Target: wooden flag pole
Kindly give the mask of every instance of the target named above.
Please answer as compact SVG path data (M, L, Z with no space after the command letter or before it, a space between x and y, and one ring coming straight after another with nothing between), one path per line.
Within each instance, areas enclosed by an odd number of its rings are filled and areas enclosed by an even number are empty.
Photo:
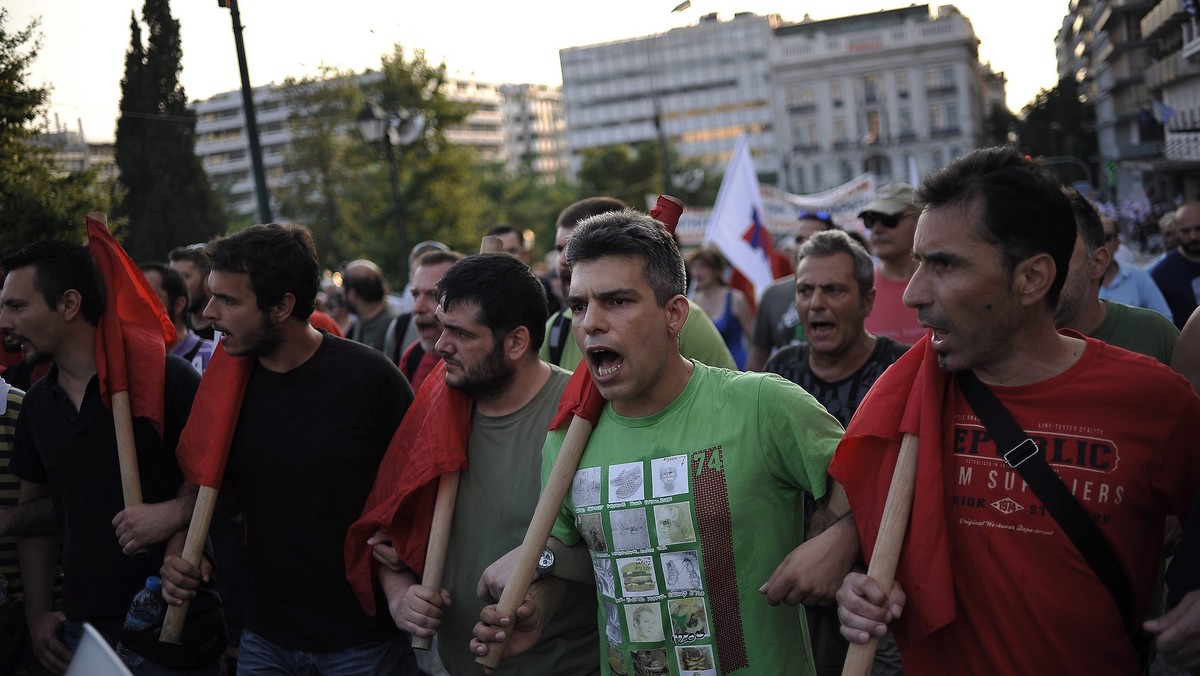
M546 545L559 511L566 497L593 428L589 421L578 415L571 420L560 451L537 504L535 511L511 573L496 607L500 614L512 618L515 626L516 611L525 598L534 576L537 564ZM488 644L489 651L487 655L476 658L476 662L495 669L501 660L508 637L512 632L511 625L504 641Z
M133 429L131 408L128 391L111 393L111 401L117 442L119 466L124 504L126 508L144 503L143 502ZM107 216L102 212L91 212L87 216L101 223L107 228ZM136 553L144 553L148 550L143 548ZM111 297L111 289L109 302L116 302Z
M867 573L885 593L890 593L912 508L918 453L918 436L906 433L903 438L886 501L869 567ZM850 643L849 649L842 673L843 676L864 676L870 674L878 641L878 637L871 637L866 644Z
M440 596L442 586L444 569L460 474L457 470L441 475L435 504L421 585L435 591ZM500 237L489 235L482 238L480 249L480 253L497 253L503 251L503 244ZM411 643L413 648L423 650L431 650L433 638L413 636Z
M512 619L515 627L516 612L523 601L533 580L537 564L546 545L559 511L565 499L593 429L592 423L576 414L569 424L561 449L541 494L529 527L497 607L498 612ZM668 232L673 234L683 209L683 203L674 197L660 195L655 208L650 213L651 217L659 218ZM476 658L476 662L494 669L502 659L504 648L511 631L511 626L504 642L488 643L488 654Z
M193 512L192 520L188 530L182 557L194 566L199 566L216 504L218 489L206 486L200 486ZM159 639L162 643L179 644L190 601L186 600L179 606L168 606Z
M421 584L431 589L440 596L443 580L444 568L460 475L458 471L441 474L437 495ZM431 650L433 637L412 636L412 648L423 650Z

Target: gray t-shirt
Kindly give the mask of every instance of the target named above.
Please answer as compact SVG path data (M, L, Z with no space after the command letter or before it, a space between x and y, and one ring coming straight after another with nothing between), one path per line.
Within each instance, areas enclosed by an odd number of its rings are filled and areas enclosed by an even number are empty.
M540 494L541 452L546 432L571 373L552 365L553 373L533 400L518 411L505 416L491 417L474 413L468 447L468 466L461 472L444 575L444 585L453 599L439 633L439 652L447 670L456 676L483 673L469 649L472 630L485 603L476 596L477 582L487 566L522 543ZM516 675L599 674L597 611L594 588L572 583L569 594L547 626L538 645L519 656L504 659L496 673Z

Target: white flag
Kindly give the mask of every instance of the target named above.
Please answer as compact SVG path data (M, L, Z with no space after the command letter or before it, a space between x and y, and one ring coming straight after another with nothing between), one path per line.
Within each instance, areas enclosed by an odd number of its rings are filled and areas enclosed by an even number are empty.
M773 281L770 254L772 250L770 233L765 226L766 215L746 136L744 132L738 139L726 169L704 240L717 247L734 268L747 278L754 286L756 299Z

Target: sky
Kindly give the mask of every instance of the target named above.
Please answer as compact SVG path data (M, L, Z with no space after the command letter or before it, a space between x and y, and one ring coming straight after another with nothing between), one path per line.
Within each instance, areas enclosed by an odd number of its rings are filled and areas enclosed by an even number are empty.
M795 0L694 0L686 11L671 12L679 0L609 0L591 5L563 0L324 0L243 0L239 3L251 84L256 86L315 74L322 65L358 71L379 66L380 58L398 43L407 50L422 49L431 62L445 61L450 74L498 83L561 84L558 49L644 36L696 23L702 15L716 12L723 21L739 11L780 14L784 20L823 19L901 7L906 3L881 0L842 0L818 3ZM41 50L29 73L33 84L52 88L48 118L77 131L80 119L88 140L110 141L114 134L132 11L140 20L143 0L3 0L9 14L5 29L12 34L40 16ZM1008 76L1008 106L1016 111L1057 81L1054 38L1067 11L1067 0L959 0L954 4L970 19L980 42L980 57ZM214 0L174 0L170 11L180 23L184 57L181 80L190 101L241 88L230 13Z

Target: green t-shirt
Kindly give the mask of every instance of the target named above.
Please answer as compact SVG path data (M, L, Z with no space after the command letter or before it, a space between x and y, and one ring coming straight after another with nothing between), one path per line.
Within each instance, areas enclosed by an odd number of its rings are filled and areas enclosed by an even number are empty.
M1169 366L1171 362L1175 346L1178 340L1179 330L1172 321L1157 312L1143 308L1130 306L1102 298L1107 308L1105 319L1089 336L1120 348L1152 357Z
M553 367L553 373L531 401L515 413L494 417L474 413L468 445L468 462L460 477L444 574L444 586L451 593L452 604L446 611L438 642L442 662L450 673L460 675L484 673L469 650L470 636L485 603L476 595L476 585L485 568L522 542L536 506L540 491L541 447L570 373ZM547 626L538 645L518 656L505 659L497 670L498 674L546 675L569 674L584 676L598 671L593 652L596 638L594 593L585 585L572 584L565 600Z
M680 352L686 358L693 359L710 366L729 369L736 369L736 365L731 354L722 337L711 321L700 307L689 299L690 311L679 336ZM562 340L562 355L558 365L565 369L573 371L582 359L582 354L571 332L571 310L567 308L552 316L546 325L546 338L543 342L539 355L542 360L552 363L551 354L551 343L557 339ZM565 335L556 338L554 325L560 314L569 320L562 325L561 331L565 331Z
M681 394L662 411L644 418L623 418L607 406L589 441L552 535L569 545L584 539L591 553L599 600L598 619L603 674L811 674L813 670L803 608L770 605L758 590L787 555L803 541L803 494L808 490L819 497L825 493L827 466L843 431L839 423L803 389L773 374L742 373L707 367L693 360L695 371ZM563 443L564 431L553 431L547 435L543 464L543 484Z

